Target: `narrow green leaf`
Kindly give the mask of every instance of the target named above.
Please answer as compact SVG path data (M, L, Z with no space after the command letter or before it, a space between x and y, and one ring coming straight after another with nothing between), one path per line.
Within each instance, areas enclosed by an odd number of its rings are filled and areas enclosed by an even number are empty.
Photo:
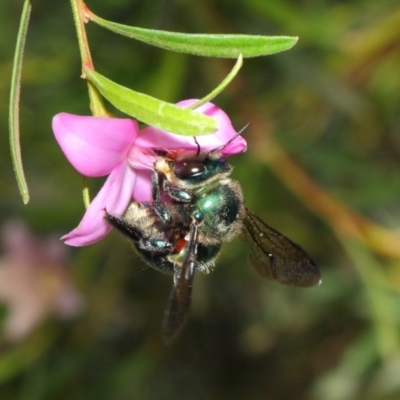
M149 125L184 136L198 136L213 133L217 128L217 124L215 120L205 115L187 108L182 108L170 103L165 102L144 94L140 93L119 85L98 73L89 69L84 69L87 77L106 99L121 111Z
M281 36L267 36L236 34L191 34L147 29L128 26L105 20L90 12L90 19L99 25L114 32L146 43L154 46L173 51L202 56L226 58L237 58L241 54L245 58L267 55L287 50L294 46L298 39L297 37Z
M20 193L25 204L29 203L29 193L27 184L24 173L21 155L19 121L19 110L20 90L23 55L25 44L31 9L30 0L25 0L21 16L13 64L10 95L9 114L9 137L12 161L15 174Z

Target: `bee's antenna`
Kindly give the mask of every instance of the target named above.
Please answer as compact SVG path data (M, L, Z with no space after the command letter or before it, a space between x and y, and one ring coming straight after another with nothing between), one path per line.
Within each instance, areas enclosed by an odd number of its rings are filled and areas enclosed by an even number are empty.
M211 153L222 150L223 149L229 144L231 143L247 129L251 123L252 122L248 122L242 129L238 131L238 133L229 140L229 141L222 145L216 148L215 148L208 153Z
M195 142L197 146L197 150L196 157L200 154L200 151L201 149L196 137L195 136L193 137Z

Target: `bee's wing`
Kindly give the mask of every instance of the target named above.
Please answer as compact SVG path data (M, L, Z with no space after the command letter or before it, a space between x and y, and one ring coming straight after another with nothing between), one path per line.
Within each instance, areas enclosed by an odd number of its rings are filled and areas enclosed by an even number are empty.
M244 220L244 234L250 246L250 262L260 274L262 277L285 284L303 287L311 286L320 283L320 273L318 268L313 259L298 245L266 224L254 214L246 208L246 214Z
M190 233L190 238L188 243L185 248L186 254L181 266L176 269L174 276L174 283L169 298L162 325L162 338L165 343L168 343L177 336L187 319L190 308L194 275L197 262L198 236L198 226L192 223Z

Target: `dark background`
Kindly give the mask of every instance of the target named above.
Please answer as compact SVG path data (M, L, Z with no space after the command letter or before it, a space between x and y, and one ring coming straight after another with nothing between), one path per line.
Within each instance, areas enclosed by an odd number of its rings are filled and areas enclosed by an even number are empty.
M246 243L236 240L226 246L214 271L209 276L196 276L191 316L179 339L166 349L159 339L160 324L172 279L145 267L115 231L93 246L70 250L71 275L85 300L85 312L70 322L61 322L51 317L40 323L28 338L16 344L0 341L0 400L35 399L196 399L297 400L400 399L400 60L400 6L398 0L371 1L297 0L204 0L180 1L88 0L88 6L97 14L109 20L142 27L197 33L239 33L300 36L296 48L281 54L246 60L236 80L214 101L228 112L238 130L249 121L253 123L245 134L249 152L232 158L235 178L242 183L247 205L268 223L305 247L321 266L323 285L308 289L286 287L262 280L247 264ZM81 199L81 179L61 153L51 131L51 116L62 111L89 115L86 83L80 79L79 55L69 1L35 0L33 6L22 77L21 122L23 160L32 200L26 207L22 204L13 173L8 144L8 98L11 67L22 1L0 0L0 168L0 223L14 215L25 221L39 236L66 233L77 225L84 211ZM221 81L233 64L233 60L219 60L174 54L119 36L90 23L87 28L96 70L118 83L171 102L205 96ZM92 181L93 194L102 182Z

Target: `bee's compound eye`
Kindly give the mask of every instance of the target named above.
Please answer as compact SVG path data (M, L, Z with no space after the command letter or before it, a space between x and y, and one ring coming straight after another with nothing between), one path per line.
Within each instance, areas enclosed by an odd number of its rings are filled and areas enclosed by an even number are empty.
M195 160L180 160L176 161L173 168L174 172L174 174L179 178L183 178L181 179L195 177L200 175L205 171L205 167L203 163L199 161Z

